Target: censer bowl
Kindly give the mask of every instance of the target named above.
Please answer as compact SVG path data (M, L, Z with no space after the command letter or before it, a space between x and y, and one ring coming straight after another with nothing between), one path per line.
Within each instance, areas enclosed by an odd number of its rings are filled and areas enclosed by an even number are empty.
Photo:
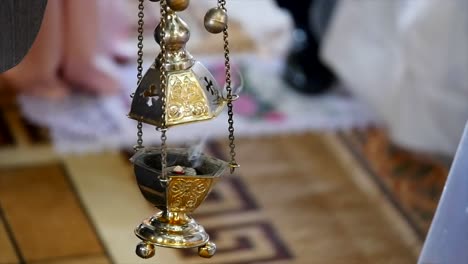
M197 175L186 175L174 174L170 170L166 171L169 182L160 181L161 171L161 153L160 149L155 148L153 149L144 149L135 154L131 159L134 164L134 170L137 182L141 192L145 198L147 200L161 210L165 211L169 209L172 212L191 212L197 208L206 197L211 189L224 172L228 166L225 161L203 154L193 158L188 149L180 148L171 148L167 149L167 166L169 169L177 166L190 169L186 171L194 171ZM197 197L196 201L189 199L189 195ZM173 201L168 201L168 198L178 198ZM189 204L180 204L185 202Z
M169 148L167 152L167 181L161 180L161 149L144 149L135 154L132 160L138 185L144 197L158 208L161 212L144 220L135 230L135 234L142 240L136 250L137 255L143 258L148 258L154 256L154 245L163 247L176 248L198 248L200 256L209 258L214 255L216 250L216 245L209 241L209 236L201 225L188 215L196 209L205 199L214 185L228 167L227 162L202 154L196 157L192 157L188 149L178 148ZM174 167L184 168L183 173L175 173Z

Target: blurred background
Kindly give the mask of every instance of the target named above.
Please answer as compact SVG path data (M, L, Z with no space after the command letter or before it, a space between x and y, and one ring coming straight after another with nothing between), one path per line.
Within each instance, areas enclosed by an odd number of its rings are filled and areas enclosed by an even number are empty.
M157 249L156 258L144 262L241 264L256 263L415 263L430 225L468 115L468 5L467 1L409 0L394 1L378 0L311 0L305 1L267 0L227 0L234 86L244 89L234 106L237 158L242 167L235 174L224 178L194 215L218 245L218 254L209 261L199 259L195 251ZM0 75L0 264L25 263L141 263L133 251L138 240L133 234L134 227L156 211L139 193L130 161L137 138L136 122L127 117L137 78L137 40L138 2L134 0L49 0L40 32L30 52L18 66ZM203 18L207 10L216 6L216 1L192 1L188 9L180 14L190 27L191 33L188 50L211 71L219 83L224 83L223 36L210 34L203 28ZM227 114L223 113L215 120L169 129L168 141L171 146L203 145L206 153L228 159ZM159 3L145 0L144 49L144 70L148 68L160 51L152 34L159 21ZM144 145L159 146L159 133L149 126L143 126Z

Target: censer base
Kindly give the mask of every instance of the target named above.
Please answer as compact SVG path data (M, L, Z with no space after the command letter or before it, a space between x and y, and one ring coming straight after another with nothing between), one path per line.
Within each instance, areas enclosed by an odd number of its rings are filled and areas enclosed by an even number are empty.
M201 225L200 225L192 218L183 213L170 213L162 212L145 220L135 229L135 233L142 241L137 247L136 251L137 255L143 258L149 258L154 256L154 246L179 249L188 248L198 248L198 252L201 257L210 258L215 254L216 249L216 245L209 241L209 236Z

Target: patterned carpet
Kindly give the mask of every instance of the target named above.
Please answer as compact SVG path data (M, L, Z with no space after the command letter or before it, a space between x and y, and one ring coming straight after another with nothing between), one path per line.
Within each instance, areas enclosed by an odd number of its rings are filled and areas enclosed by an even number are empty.
M191 250L158 249L153 260L141 261L134 254L134 248L138 240L133 234L133 228L144 218L154 213L154 209L144 201L137 188L127 153L118 151L77 156L60 156L52 150L45 130L32 126L23 120L9 96L0 96L2 112L0 116L0 264L31 263L212 263L222 264L275 263L321 264L348 263L415 263L421 244L421 239L429 224L448 168L433 162L416 160L397 150L382 151L382 139L378 132L348 132L337 135L311 133L238 140L239 158L242 168L237 175L224 178L194 216L205 226L218 246L218 253L212 260L202 260ZM225 142L211 142L209 150L213 155L224 156L227 148Z
M391 144L386 134L382 130L376 129L369 129L365 131L356 131L340 133L340 137L344 143L367 171L380 188L400 211L412 226L420 238L424 238L429 228L448 174L450 159L448 158L433 157L420 154L418 155L401 149Z

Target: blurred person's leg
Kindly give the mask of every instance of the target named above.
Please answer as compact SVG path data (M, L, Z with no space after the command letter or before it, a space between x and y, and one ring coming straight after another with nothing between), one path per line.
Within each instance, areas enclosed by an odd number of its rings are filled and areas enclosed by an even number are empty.
M106 72L105 68L98 59L100 55L104 55L99 43L102 39L101 31L99 26L103 19L99 15L99 5L98 0L64 0L65 8L64 12L65 22L65 41L64 70L65 78L78 88L90 92L100 94L107 94L116 91L119 86L118 82L110 73Z
M99 50L110 57L116 62L120 64L126 63L136 59L136 46L133 41L128 41L133 39L132 33L136 33L136 25L132 25L128 10L128 0L97 0L98 5L99 29L102 34L99 34ZM153 25L158 23L155 18L149 21L152 9L148 8L145 13L145 24ZM133 19L136 19L137 11L130 13L134 15ZM137 5L132 3L132 7ZM129 47L130 42L132 45Z
M305 93L313 94L320 93L327 90L335 80L333 73L323 64L320 58L320 41L319 37L311 27L311 21L315 21L314 17L317 13L310 9L315 7L317 0L292 1L288 0L276 0L279 6L288 10L292 15L296 28L294 35L293 46L287 59L287 63L284 75L285 79L292 85L295 90Z
M63 2L60 0L49 0L45 12L41 27L35 41L30 50L22 61L17 66L3 74L3 77L14 87L24 93L40 96L59 98L64 96L67 91L66 84L59 79L58 73L60 64L63 54L63 50L62 31L63 33L62 8Z

